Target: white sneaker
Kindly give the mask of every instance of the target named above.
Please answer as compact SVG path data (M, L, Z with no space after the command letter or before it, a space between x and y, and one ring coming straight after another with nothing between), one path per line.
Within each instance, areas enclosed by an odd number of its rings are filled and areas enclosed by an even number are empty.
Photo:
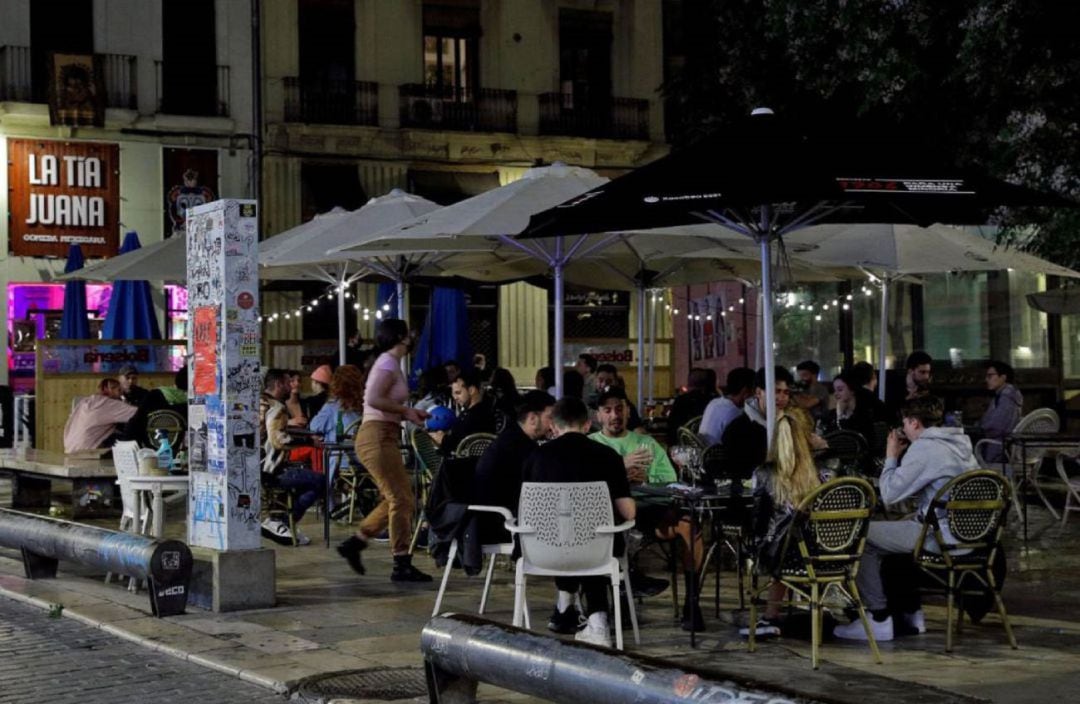
M294 531L295 536L297 545L307 545L311 543L311 539L305 534L300 530L299 526L297 526Z
M838 625L833 629L833 635L837 638L851 640L867 641L868 639L861 619L857 619L848 624ZM875 620L871 615L867 615L876 642L885 642L893 640L894 636L893 622L891 616L882 621Z
M780 628L773 622L763 618L759 618L756 625L754 632L755 637L768 637L779 636L781 633ZM748 637L751 629L747 626L739 629L740 636Z
M287 524L282 521L271 518L262 521L261 528L262 535L282 545L293 545L292 535Z
M913 612L903 614L903 618L906 626L910 629L916 630L920 634L926 634L926 629L925 616L923 610L920 609Z
M586 626L575 634L575 640L608 648L612 648L612 641L608 621L608 616L606 612L597 612L590 615Z

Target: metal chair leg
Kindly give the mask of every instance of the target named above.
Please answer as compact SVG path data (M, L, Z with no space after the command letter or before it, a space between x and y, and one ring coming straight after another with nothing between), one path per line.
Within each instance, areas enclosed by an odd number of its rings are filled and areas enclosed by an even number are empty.
M487 569L485 581L478 612L481 616L484 614L489 593L493 578L493 573L497 555L493 553L489 557L488 569Z
M810 584L811 590L810 610L811 614L812 656L812 669L819 669L819 652L821 637L821 625L819 621L820 610L819 586L815 581Z
M947 620L946 627L946 647L945 652L952 652L953 636L954 599L955 597L955 577L954 573L950 571L948 577L947 612L946 616Z
M874 659L877 664L882 664L880 652L873 633L872 626L870 622L854 579L850 579L846 585L857 607L859 613L859 617L863 624Z
M1004 605L1000 595L1000 590L995 581L991 570L988 569L986 573L987 581L994 595L995 603L998 612L1003 624L1009 642L1012 649L1018 649L1018 645L1013 633L1009 619Z
M444 596L450 573L453 568L453 563L457 553L458 543L456 538L452 540L448 553L447 562L443 574L432 613L432 617L437 616Z

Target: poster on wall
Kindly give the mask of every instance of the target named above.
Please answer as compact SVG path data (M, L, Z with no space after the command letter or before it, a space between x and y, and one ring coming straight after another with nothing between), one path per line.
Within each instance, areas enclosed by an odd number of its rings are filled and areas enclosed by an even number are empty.
M193 359L193 385L194 393L201 395L217 393L217 328L218 308L214 306L202 306L195 309L192 340L194 352Z
M9 139L8 144L8 179L10 198L9 250L14 256L66 257L70 244L80 244L86 258L110 257L117 253L119 233L119 148L117 144L39 140Z
M73 54L51 53L49 64L49 112L51 125L104 127L105 114L105 93L102 56L90 54Z
M164 214L163 234L165 238L184 234L187 220L187 211L194 207L216 200L218 188L218 154L217 150L196 149L164 148L163 153Z

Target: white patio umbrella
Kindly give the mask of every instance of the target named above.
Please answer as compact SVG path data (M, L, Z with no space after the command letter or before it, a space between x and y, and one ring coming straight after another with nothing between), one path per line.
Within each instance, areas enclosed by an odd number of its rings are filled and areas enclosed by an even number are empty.
M125 279L136 280L161 281L173 283L186 283L186 236L180 235L146 245L121 255L89 264L78 270L55 277L58 280L112 281Z
M339 363L345 364L345 287L366 274L387 272L376 261L365 261L363 257L340 254L328 255L327 251L339 247L344 243L362 241L387 228L440 208L438 204L395 188L385 195L370 199L365 205L353 211L334 210L309 222L269 238L260 244L259 259L260 276L264 278L291 279L309 279L327 282L335 287L339 330ZM404 283L403 277L391 275L397 285L398 317L405 318Z
M890 285L900 278L912 275L972 271L1014 270L1080 279L1080 273L1015 249L1001 246L968 230L946 225L924 227L886 224L862 224L858 225L821 225L791 232L785 237L788 250L801 261L824 266L842 266L857 267L871 277L872 281L880 285L882 293L879 350L879 397L885 398L885 343L887 339L888 311Z
M573 198L608 181L590 170L558 164L528 170L522 178L387 230L368 242L357 242L326 252L332 254L347 253L373 255L390 252L413 251L412 260L415 264L444 259L447 252L482 251L508 261L519 261L522 253L538 259L554 271L555 320L554 368L561 367L563 326L562 303L564 281L563 268L567 262L589 249L587 236L530 243L517 242L509 237L524 230L532 215ZM562 376L556 373L556 391L562 395Z

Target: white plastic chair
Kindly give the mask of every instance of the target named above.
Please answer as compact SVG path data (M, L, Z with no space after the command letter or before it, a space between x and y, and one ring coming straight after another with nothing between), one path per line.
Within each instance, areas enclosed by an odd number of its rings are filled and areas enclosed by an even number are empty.
M604 482L544 483L525 482L522 486L517 523L508 520L506 527L519 539L521 555L516 564L514 626L530 628L528 611L525 605L527 574L556 577L610 576L613 595L616 647L623 650L623 640L619 591L620 580L624 585L636 644L640 642L637 620L626 561L613 556L614 533L625 532L634 526L633 520L614 525L612 503L608 487Z
M144 508L141 516L135 517L136 493L128 479L139 474L137 453L139 449L138 443L133 441L117 441L112 448L113 461L117 476L123 509L118 530L146 534L149 521L149 510ZM111 581L112 573L108 572L105 577L106 584ZM135 583L133 578L129 583L129 589L134 591Z
M513 555L514 542L483 544L481 548L482 556L487 557L488 561L484 586L478 612L481 616L484 613L493 577L496 557L500 555ZM432 613L433 617L438 615L440 610L447 584L458 549L458 541L455 537L451 543L443 576ZM506 522L513 522L513 516L505 507L481 505L470 505L466 508L469 512L492 513L501 515Z
M1022 477L1034 487L1038 495L1055 519L1059 516L1043 492L1038 480L1037 470L1050 448L1032 448L1022 453L1019 447L1015 446L1010 449L1004 465L1006 477L1009 481L1013 499L1013 505L1018 517L1022 516L1021 502L1023 498L1018 490L1018 483ZM1050 434L1057 433L1060 427L1059 415L1051 408L1041 408L1033 411L1020 419L1011 432L1015 433ZM987 449L996 448L1000 450L1003 446L1003 440L985 438L978 441L974 448L974 455L981 468L993 471L1002 471L1003 463L999 461L989 461L985 459Z

